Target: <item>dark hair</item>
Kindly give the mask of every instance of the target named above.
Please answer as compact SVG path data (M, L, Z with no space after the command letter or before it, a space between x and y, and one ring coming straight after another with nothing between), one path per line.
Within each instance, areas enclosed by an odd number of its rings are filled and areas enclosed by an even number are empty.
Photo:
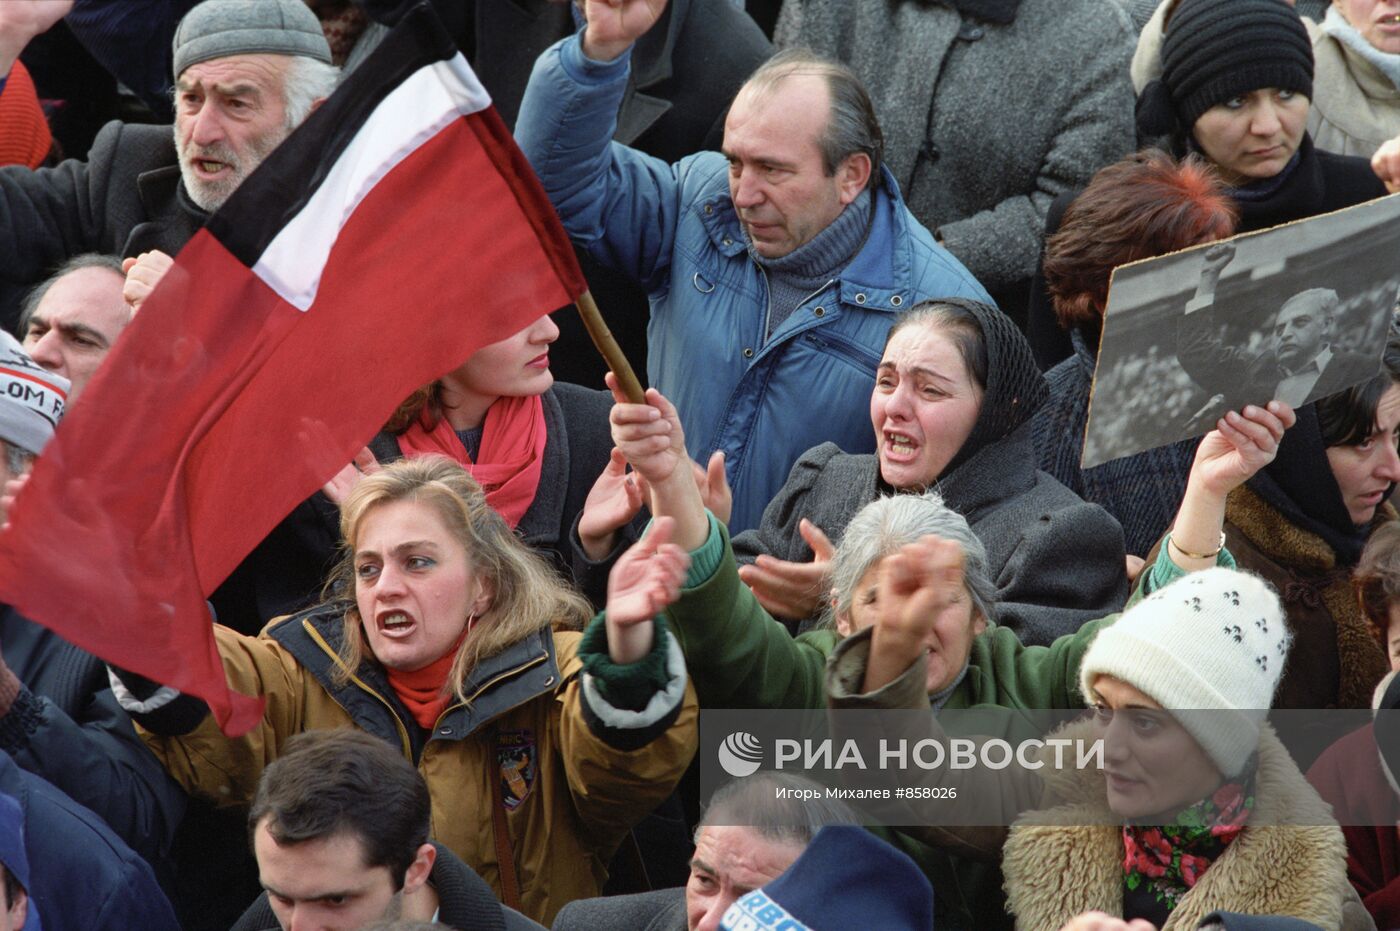
M826 79L831 102L827 126L819 142L825 173L830 177L849 156L862 153L869 157L871 164L871 185L877 185L883 154L883 136L873 104L863 84L853 70L843 63L823 57L806 48L794 47L775 54L755 70L743 87L758 92L771 91L782 79L796 75L814 75Z
M841 800L828 797L821 786L809 778L792 773L764 770L747 777L727 783L714 793L696 828L696 838L703 828L711 826L741 826L751 829L767 840L805 847L822 827L831 824L858 824L859 820L852 808ZM808 790L816 792L816 796L808 795Z
M1192 155L1179 161L1163 151L1148 148L1100 170L1067 209L1057 232L1048 239L1042 268L1057 319L1065 329L1099 322L1106 306L1112 269L1132 262L1171 253L1213 238L1225 238L1233 233L1239 216L1216 171L1204 160Z
M1389 607L1400 598L1400 521L1386 521L1376 528L1365 546L1352 578L1363 615L1369 623L1373 634L1388 653L1387 640L1389 621Z
M1400 337L1393 331L1387 341L1384 356L1384 368L1382 372L1361 384L1316 401L1317 416L1323 441L1326 447L1357 445L1374 434L1379 401L1388 388L1400 382Z
M885 342L886 347L897 333L911 326L928 326L945 332L953 342L970 376L979 389L986 389L989 368L986 336L977 317L970 309L957 303L931 300L919 303L901 315L890 329Z
M21 302L16 334L23 341L31 319L48 290L59 280L77 271L88 268L104 269L113 272L124 280L126 275L122 270L122 259L118 257L99 253L85 253L70 258L63 263L47 278L31 290Z
M308 731L294 736L286 743L284 755L265 768L247 818L250 843L258 825L266 819L267 830L277 844L286 846L347 832L362 841L366 867L388 867L397 892L419 849L429 838L431 802L427 784L412 764L385 741L358 730L347 728L327 731Z

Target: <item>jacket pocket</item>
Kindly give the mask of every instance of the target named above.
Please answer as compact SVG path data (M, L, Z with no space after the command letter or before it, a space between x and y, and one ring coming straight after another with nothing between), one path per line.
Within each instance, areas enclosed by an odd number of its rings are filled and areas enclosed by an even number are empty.
M802 335L802 339L822 353L834 356L854 366L867 375L873 376L879 365L880 357L867 347L848 337L838 333L810 331Z

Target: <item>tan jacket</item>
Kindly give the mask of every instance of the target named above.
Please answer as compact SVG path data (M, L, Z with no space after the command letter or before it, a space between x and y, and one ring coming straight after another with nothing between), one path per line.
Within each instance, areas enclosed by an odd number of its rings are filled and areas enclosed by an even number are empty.
M223 737L212 717L181 738L142 734L173 777L190 792L227 805L248 805L265 766L278 757L287 738L306 730L357 726L399 745L426 779L432 796L432 836L472 866L500 894L502 890L493 823L493 805L504 807L521 895L521 911L546 925L569 900L601 894L607 863L630 827L669 795L695 753L697 706L676 641L665 636L670 681L643 713L613 710L592 689L585 698L578 633L542 631L482 662L468 682L469 704L449 706L429 736L402 710L378 664L364 663L345 686L333 681L341 621L337 613L314 611L274 621L256 638L216 626L216 639L231 688L266 699L262 724L237 740ZM651 740L634 750L620 750L605 740L611 726Z

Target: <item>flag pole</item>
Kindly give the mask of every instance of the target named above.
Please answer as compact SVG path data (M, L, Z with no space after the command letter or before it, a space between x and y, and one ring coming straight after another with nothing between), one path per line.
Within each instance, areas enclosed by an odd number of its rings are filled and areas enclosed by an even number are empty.
M577 306L594 345L618 380L619 387L631 403L645 403L644 390L620 347L605 323L590 290L585 290L577 299Z

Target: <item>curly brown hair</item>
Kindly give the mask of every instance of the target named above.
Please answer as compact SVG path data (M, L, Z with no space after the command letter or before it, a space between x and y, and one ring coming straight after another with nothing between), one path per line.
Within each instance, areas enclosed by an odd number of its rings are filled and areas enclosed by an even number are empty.
M1386 521L1374 530L1353 573L1352 580L1362 611L1382 649L1389 655L1388 636L1390 618L1389 609L1400 597L1400 521Z
M1174 252L1207 241L1232 235L1239 216L1215 170L1207 162L1193 155L1179 161L1161 150L1146 149L1100 170L1067 209L1058 231L1048 239L1042 270L1057 318L1065 329L1099 322L1106 307L1112 270L1121 265Z

